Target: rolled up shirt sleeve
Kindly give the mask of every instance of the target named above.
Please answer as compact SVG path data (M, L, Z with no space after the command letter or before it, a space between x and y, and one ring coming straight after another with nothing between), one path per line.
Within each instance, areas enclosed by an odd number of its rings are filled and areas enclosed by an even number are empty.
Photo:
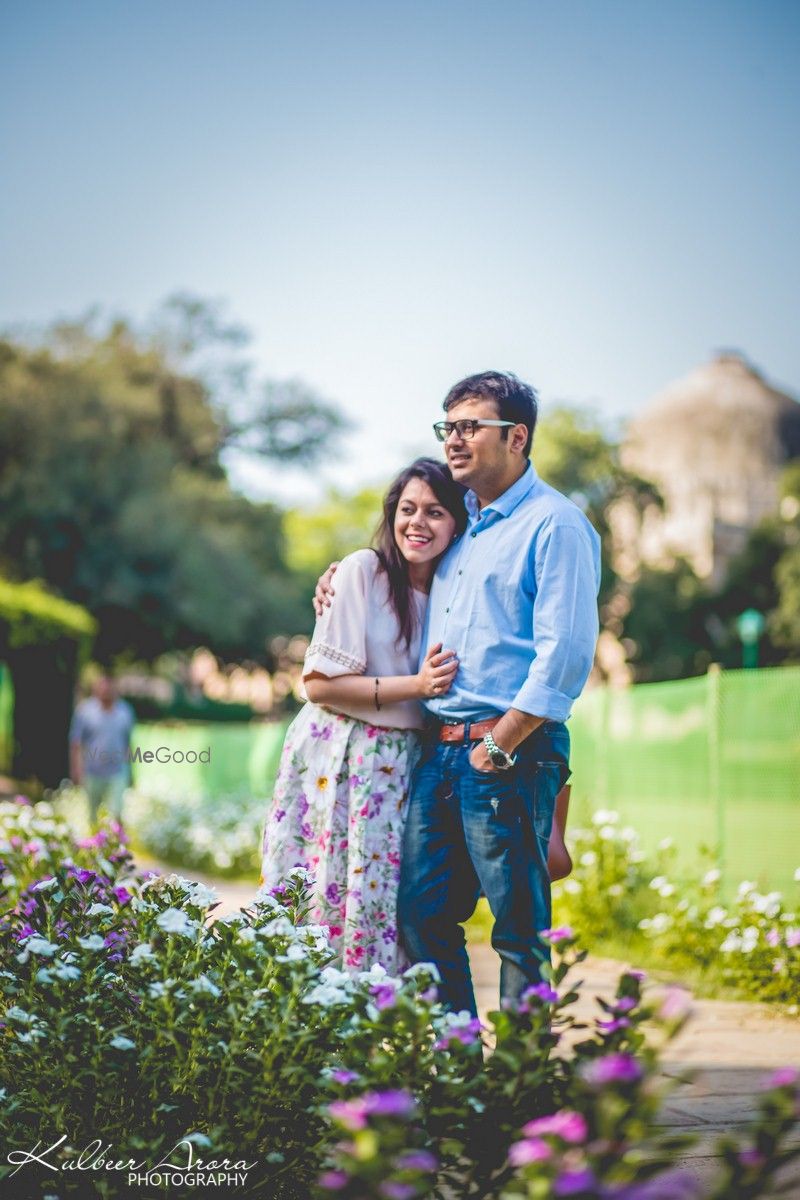
M573 524L555 524L542 531L536 545L534 563L536 593L533 608L533 641L535 655L526 678L516 695L512 707L532 715L559 721L566 720L591 671L599 629L597 601L600 579L599 547L591 539L587 530Z
M303 670L303 678L315 673L331 678L349 674L364 674L367 665L366 640L368 579L361 557L358 553L344 559L337 570L335 578L335 592L330 605L317 620L311 642L306 652Z

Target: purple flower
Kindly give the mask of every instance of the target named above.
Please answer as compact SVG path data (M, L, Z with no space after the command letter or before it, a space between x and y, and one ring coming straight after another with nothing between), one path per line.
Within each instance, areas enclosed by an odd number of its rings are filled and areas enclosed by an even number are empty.
M76 840L76 845L81 848L88 849L101 847L106 843L108 835L105 830L102 829L92 836Z
M671 1169L644 1182L625 1185L609 1194L609 1200L698 1200L702 1194L700 1182L684 1169Z
M752 1148L739 1151L738 1158L740 1164L748 1168L759 1168L763 1166L765 1162L765 1157L757 1150Z
M645 971L638 969L630 969L625 973L630 977L641 983L645 981L647 977L647 973Z
M608 1020L597 1020L597 1028L607 1034L611 1034L625 1028L630 1028L630 1022L628 1018L624 1017L620 1017Z
M344 1069L338 1068L332 1071L331 1076L338 1084L345 1085L354 1082L360 1078L359 1073Z
M762 1090L769 1090L788 1087L795 1087L800 1081L800 1073L797 1069L787 1066L776 1071L762 1084Z
M381 1183L378 1188L379 1194L389 1200L410 1200L418 1194L418 1188L413 1184L389 1180Z
M638 1001L635 997L624 996L616 1000L614 1006L615 1011L623 1013L632 1011L638 1005Z
M119 885L113 888L113 894L120 905L127 904L132 898L131 894L123 885Z
M786 931L786 944L788 948L794 948L800 945L800 928L791 928Z
M428 1151L424 1150L413 1150L404 1154L398 1159L396 1164L398 1169L409 1170L416 1170L426 1172L434 1172L438 1166L438 1161L434 1155Z
M441 1038L434 1044L434 1049L446 1049L454 1042L458 1042L463 1045L470 1045L475 1043L480 1037L482 1027L479 1018L472 1018L467 1024L449 1027Z
M328 1111L331 1117L346 1129L353 1132L366 1128L367 1117L362 1098L352 1100L340 1100L332 1102L328 1107Z
M389 983L381 983L370 986L370 994L374 995L376 1007L380 1012L395 1006L396 994L394 986Z
M628 1084L638 1082L642 1077L642 1069L638 1062L630 1054L618 1053L604 1056L588 1062L583 1069L582 1074L590 1086L601 1087L610 1084Z
M522 995L523 1002L530 997L535 997L547 1003L556 1003L559 998L558 992L553 989L549 984L543 982L526 988Z
M88 884L98 879L98 876L96 871L85 868L73 868L71 872L79 883L84 884Z
M540 932L539 936L543 939L552 943L556 943L564 940L568 940L574 938L574 932L572 928L567 925L563 926L544 930Z
M13 803L20 806L32 806L31 800L26 796L22 794L18 794L13 797Z
M586 1120L581 1114L571 1110L565 1109L551 1115L532 1120L525 1125L522 1132L529 1137L540 1137L546 1135L554 1135L569 1143L576 1144L584 1142L588 1134L588 1130Z
M509 1162L514 1166L523 1166L535 1162L544 1161L552 1157L553 1150L547 1143L538 1138L518 1141L511 1146L509 1153Z
M36 934L36 930L28 923L25 923L17 932L13 934L14 937L18 942Z
M347 1173L341 1170L330 1170L323 1173L318 1179L318 1183L321 1188L331 1191L338 1191L345 1187L349 1180Z
M594 1173L588 1169L563 1172L554 1182L553 1192L554 1196L573 1196L594 1188L596 1183Z
M383 1092L367 1093L363 1098L367 1105L370 1115L407 1117L412 1114L416 1106L413 1098L406 1090L390 1089Z

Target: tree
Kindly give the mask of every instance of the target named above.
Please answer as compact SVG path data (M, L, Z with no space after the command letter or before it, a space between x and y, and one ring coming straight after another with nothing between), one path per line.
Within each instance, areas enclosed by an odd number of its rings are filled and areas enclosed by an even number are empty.
M242 344L242 332L225 325L213 308L184 297L172 302L148 330L138 332L122 319L104 324L94 313L79 322L57 324L35 340L0 340L0 565L13 579L41 578L94 614L99 622L97 653L105 657L127 651L148 659L170 647L205 643L222 654L263 656L265 637L295 631L300 585L285 561L282 513L271 504L253 504L230 488L222 459L225 449L247 443L251 453L279 460L311 461L346 425L336 409L295 386L268 410L263 407L247 364L227 353ZM315 430L308 440L302 435L303 404Z

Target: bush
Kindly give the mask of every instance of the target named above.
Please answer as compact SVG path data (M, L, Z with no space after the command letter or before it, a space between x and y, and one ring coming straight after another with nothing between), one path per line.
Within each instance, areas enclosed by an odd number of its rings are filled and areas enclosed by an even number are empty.
M575 866L572 876L554 887L554 907L564 919L573 924L584 944L625 941L628 955L661 962L673 972L703 972L706 987L712 990L728 987L759 1000L783 1003L796 1013L800 1004L800 920L794 909L785 907L780 892L759 893L752 882L742 881L732 902L722 902L719 870L711 866L698 878L690 881L676 876L676 849L670 840L663 841L655 858L647 859L632 828L620 828L616 812L600 811L594 814L590 828L574 831L570 839Z
M322 1194L390 1200L445 1193L465 1197L574 1195L626 1199L697 1194L641 1190L647 1181L675 1180L672 1163L687 1140L658 1134L654 1124L669 1081L658 1077L658 1042L675 1033L687 1019L686 998L675 991L655 1004L643 995L641 973L623 973L614 999L588 1031L574 1022L569 974L585 958L569 928L549 931L557 965L520 1000L491 1014L488 1031L466 1013L446 1013L436 1001L436 969L420 964L395 980L378 968L350 975L332 965L326 927L307 924L306 877L302 869L234 915L209 922L216 900L213 890L176 875L137 877L119 826L73 842L49 805L0 804L0 880L4 889L0 933L1 1138L7 1148L46 1147L49 1168L13 1159L0 1166L0 1177L16 1196L85 1196L89 1179L97 1196L129 1195L129 1170L107 1170L105 1160L135 1165L139 1187L186 1186L191 1174L236 1187L237 1194L284 1200ZM743 1152L729 1146L721 1189L736 1171L753 1189L736 1195L761 1196L773 1171L799 1151L782 1149L798 1100L796 1075L785 1072L765 1096L763 1113ZM84 1171L73 1169L82 1151Z

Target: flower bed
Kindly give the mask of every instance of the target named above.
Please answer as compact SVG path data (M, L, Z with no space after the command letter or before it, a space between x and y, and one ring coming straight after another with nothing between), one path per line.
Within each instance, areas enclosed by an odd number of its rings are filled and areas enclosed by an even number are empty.
M132 1164L155 1192L169 1184L171 1195L193 1194L188 1173L224 1176L234 1194L293 1200L312 1195L399 1200L446 1194L459 1197L566 1196L612 1200L656 1200L701 1194L672 1164L686 1140L659 1134L655 1121L669 1082L658 1074L658 1041L675 1034L687 1017L685 997L675 991L655 1004L643 993L640 972L623 973L615 996L590 1027L573 1028L571 973L584 957L569 929L550 931L557 962L547 982L530 989L519 1004L491 1013L488 1031L467 1014L448 1014L437 1004L434 969L419 965L395 980L378 968L352 976L332 967L326 928L306 923L305 874L299 870L273 893L260 893L252 908L209 922L215 892L175 876L138 878L118 827L75 842L50 805L0 804L2 1038L0 1138L13 1157L0 1163L0 1185L22 1196L128 1195ZM719 1181L706 1197L765 1195L771 1175L793 1155L782 1144L796 1117L798 1076L785 1071L764 1092L761 1117L741 1148L729 1146ZM37 1142L49 1165L19 1161ZM494 1047L484 1063L484 1042Z
M732 902L724 903L720 891L720 872L711 866L694 881L678 877L675 846L668 840L662 843L655 858L644 855L635 829L620 826L618 813L598 810L588 828L572 831L570 842L575 867L570 877L554 887L554 908L561 918L574 925L584 944L624 943L626 956L651 960L657 958L673 972L702 972L711 991L726 987L759 1000L780 1002L796 1013L800 1010L800 917L793 906L787 907L780 892L760 893L753 882L742 881ZM800 882L800 868L794 878Z

